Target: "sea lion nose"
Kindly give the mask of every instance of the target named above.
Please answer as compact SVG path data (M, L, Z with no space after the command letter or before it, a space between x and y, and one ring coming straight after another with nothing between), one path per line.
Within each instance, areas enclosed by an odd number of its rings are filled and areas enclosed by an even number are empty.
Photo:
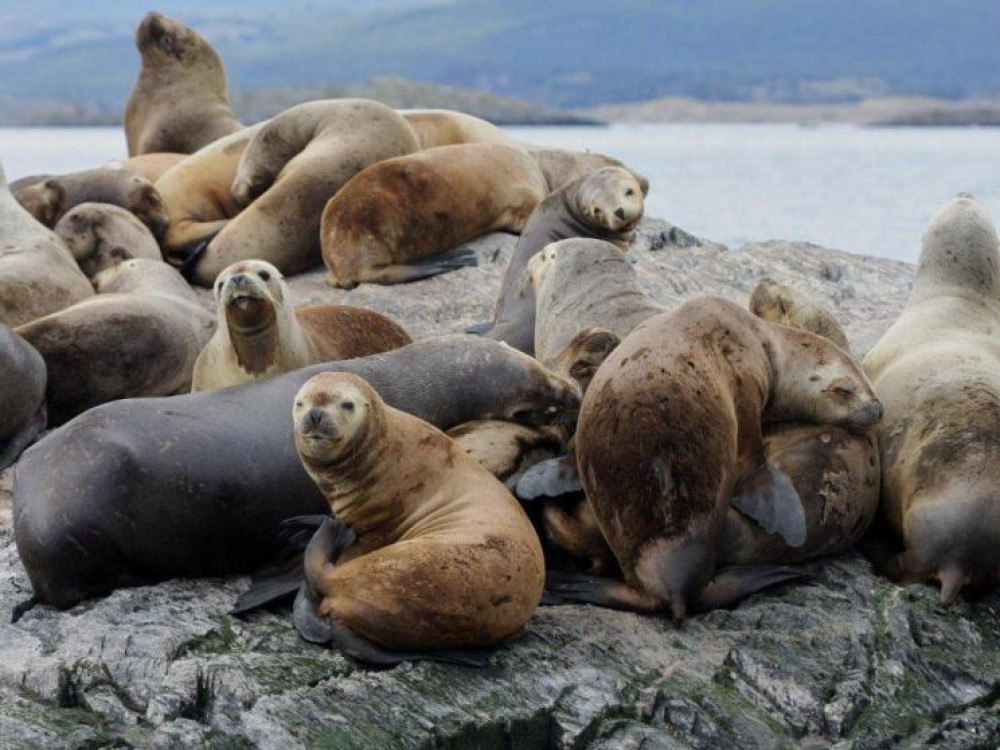
M624 220L625 218L625 212L623 208L619 207L614 211L614 215L619 219Z
M308 429L313 430L319 427L323 422L325 414L321 409L315 408L311 408L305 416L304 423Z
M876 400L874 403L874 416L876 422L881 421L884 415L884 409L883 405L880 401Z

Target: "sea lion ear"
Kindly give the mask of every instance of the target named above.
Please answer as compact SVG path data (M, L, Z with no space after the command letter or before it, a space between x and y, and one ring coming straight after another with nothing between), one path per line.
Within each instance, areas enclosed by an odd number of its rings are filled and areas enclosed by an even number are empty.
M650 186L649 180L641 174L636 172L632 172L638 182L644 197L648 197Z
M765 464L754 468L741 480L731 499L731 505L755 521L770 534L778 534L790 547L800 547L805 543L807 534L805 511L800 498L788 475L783 472Z

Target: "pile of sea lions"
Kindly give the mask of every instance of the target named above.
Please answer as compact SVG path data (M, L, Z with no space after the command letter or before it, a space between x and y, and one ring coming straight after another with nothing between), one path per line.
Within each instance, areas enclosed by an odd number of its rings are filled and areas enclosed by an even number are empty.
M1000 567L1000 250L991 218L971 196L959 195L934 217L926 233L910 301L897 322L859 364L833 314L802 293L765 278L744 306L704 296L669 310L644 291L628 251L649 186L641 175L610 157L524 145L479 117L441 110L400 110L359 99L307 102L251 127L232 116L222 60L197 31L152 12L136 31L143 66L124 116L130 158L85 172L0 183L0 468L16 461L13 532L35 596L15 616L40 603L65 609L118 588L186 577L253 574L234 616L293 600L291 618L302 637L381 667L419 658L482 665L491 647L523 629L540 603L576 602L684 619L810 575L797 564L863 544L881 571L903 584L939 580L945 605L967 587L995 586ZM461 243L497 229L520 235L491 319L468 332L413 342L403 326L376 311L343 305L298 306L284 277L324 263L332 287L413 282L476 262ZM216 316L201 307L190 283L214 288Z

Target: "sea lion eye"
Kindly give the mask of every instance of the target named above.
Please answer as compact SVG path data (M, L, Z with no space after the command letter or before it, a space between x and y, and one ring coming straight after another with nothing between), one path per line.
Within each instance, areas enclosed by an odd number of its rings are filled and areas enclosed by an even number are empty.
M354 403L350 401L345 401L341 403L341 408L347 411L353 411L355 407Z
M625 191L625 195L630 197L634 195L634 189L630 188L629 188Z
M295 407L298 408L302 408L304 404L303 403L301 400L299 400L295 402Z
M269 272L265 270L262 270L257 273L259 277L266 282L266 281L270 280L271 277Z

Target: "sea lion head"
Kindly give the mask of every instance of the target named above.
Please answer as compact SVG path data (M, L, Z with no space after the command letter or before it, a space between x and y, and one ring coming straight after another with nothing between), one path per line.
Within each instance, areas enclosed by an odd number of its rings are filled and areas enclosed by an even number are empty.
M541 426L569 420L574 422L581 403L582 393L578 385L567 378L553 372L541 365L532 357L500 342L513 366L506 369L502 376L507 387L523 396L492 413L483 413L480 418L501 419L531 426Z
M270 263L256 260L238 262L224 269L216 279L215 287L220 329L225 326L240 367L252 374L264 373L276 357L281 318L288 313L285 302L289 291L280 272Z
M632 230L642 217L644 208L644 199L642 187L634 175L626 169L619 167L605 167L589 173L577 184L575 192L575 206L578 218L586 224L599 232L614 235L624 234Z
M752 313L764 320L821 335L831 340L846 351L849 351L849 344L843 330L833 315L821 305L814 302L801 292L791 287L781 284L770 278L764 278L758 283L750 297L749 308Z
M365 380L353 374L329 372L317 375L308 380L297 393L292 410L296 446L301 456L314 465L332 464L360 444L373 415L380 414L384 407L377 393Z
M765 420L771 422L787 422L800 421L845 427L853 432L862 433L875 426L882 418L883 408L864 372L851 356L831 341L818 335L775 324L766 324L770 334L769 349L772 366L771 393L765 412Z
M157 240L162 240L169 226L169 215L158 191L150 181L138 174L134 174L128 179L123 207L130 211L146 225Z
M92 278L98 273L134 256L130 249L122 243L106 241L105 234L110 221L120 221L134 231L147 232L145 228L134 215L122 208L108 204L84 203L77 206L63 216L56 225L55 230L70 251L82 271L88 278Z
M159 64L175 62L182 64L190 64L203 60L206 54L217 59L217 55L211 47L196 31L182 23L156 12L148 12L136 29L136 45L144 61Z
M32 185L26 186L15 191L14 196L18 203L43 225L52 228L63 213L66 200L66 190L54 177Z

